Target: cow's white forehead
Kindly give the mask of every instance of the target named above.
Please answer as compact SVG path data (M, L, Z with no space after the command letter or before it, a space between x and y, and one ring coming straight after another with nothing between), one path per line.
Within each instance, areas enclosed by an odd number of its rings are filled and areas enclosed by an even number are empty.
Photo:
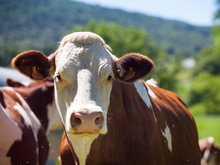
M65 36L60 43L60 47L64 47L66 43L70 42L72 43L85 44L90 45L94 43L99 42L103 47L108 49L111 50L111 48L107 45L106 45L104 40L99 36L98 35L91 32L76 32Z
M105 44L104 40L99 36L93 33L89 32L84 33L80 32L70 34L64 37L60 44L59 51L56 57L56 72L60 74L67 74L63 76L65 76L69 78L71 77L75 77L74 73L77 74L75 71L79 69L88 68L92 69L93 74L94 73L98 73L98 75L100 70L104 71L102 69L108 67L106 68L110 69L111 63L113 61L116 59L108 50L109 46Z

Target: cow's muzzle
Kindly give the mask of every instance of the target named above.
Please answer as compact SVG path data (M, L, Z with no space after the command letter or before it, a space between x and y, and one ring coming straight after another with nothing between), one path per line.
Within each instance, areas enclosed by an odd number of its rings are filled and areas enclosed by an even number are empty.
M82 110L84 111L76 111L71 114L70 121L72 127L76 132L77 133L99 133L99 131L102 127L104 122L104 117L102 112L98 112L94 111L95 112L90 112L86 110Z

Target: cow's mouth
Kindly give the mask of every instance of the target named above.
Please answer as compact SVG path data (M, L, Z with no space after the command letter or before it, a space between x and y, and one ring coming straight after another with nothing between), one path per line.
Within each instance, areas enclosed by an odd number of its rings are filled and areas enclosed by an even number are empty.
M77 138L82 139L83 138L84 140L85 137L90 138L92 139L97 137L99 134L98 132L91 133L89 132L84 133L86 132L77 132L73 133L71 132L67 132L66 131L67 135L71 136L75 136Z

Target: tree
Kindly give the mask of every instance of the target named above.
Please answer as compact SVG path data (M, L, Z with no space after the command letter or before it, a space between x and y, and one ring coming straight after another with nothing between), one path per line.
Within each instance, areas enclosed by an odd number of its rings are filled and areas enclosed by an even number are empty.
M196 65L193 69L192 72L192 76L194 77L198 75L202 72L207 72L213 75L220 75L220 64L219 66L220 56L218 52L214 51L214 46L210 47L205 48L197 54L195 55Z
M213 34L213 39L215 47L214 46L215 50L214 48L215 51L220 53L220 0L217 0L218 7L219 7L216 13L215 14L215 25L214 25L212 30Z
M220 67L219 63L220 59L220 27L219 23L220 19L220 8L216 11L215 18L215 24L213 27L213 34L212 32L214 45L210 47L205 48L197 54L195 56L196 61L196 65L193 69L192 73L192 77L193 81L191 89L189 93L189 105L196 111L203 112L210 114L216 113L220 114L220 109L218 108L220 104L220 93L218 92L220 88ZM217 0L217 2L220 6L220 0Z
M208 114L212 114L216 113L220 114L220 92L218 92L220 88L220 84L219 82L220 78L219 74L218 76L214 76L207 72L203 72L201 73L193 79L193 81L190 94L189 97L189 105L195 107L193 108L198 107L200 108L200 111L202 111ZM201 110L202 107L203 110Z

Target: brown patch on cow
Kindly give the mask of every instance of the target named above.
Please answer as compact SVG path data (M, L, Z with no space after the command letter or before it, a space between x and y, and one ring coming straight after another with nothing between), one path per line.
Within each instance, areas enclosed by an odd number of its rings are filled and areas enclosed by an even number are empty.
M4 107L2 108L6 108L6 105L4 100L4 96L1 90L0 91L0 104Z
M37 140L38 144L39 158L39 165L42 165L40 164L44 165L46 162L48 157L49 151L49 142L48 142L45 130L42 127L38 132L37 136L38 142Z
M66 136L66 135L64 131L62 138L60 149L61 164L64 165L75 165L75 160L77 160L78 159L76 155L75 154L76 153L72 153L72 149L71 149L67 139ZM74 158L73 156L74 155Z

